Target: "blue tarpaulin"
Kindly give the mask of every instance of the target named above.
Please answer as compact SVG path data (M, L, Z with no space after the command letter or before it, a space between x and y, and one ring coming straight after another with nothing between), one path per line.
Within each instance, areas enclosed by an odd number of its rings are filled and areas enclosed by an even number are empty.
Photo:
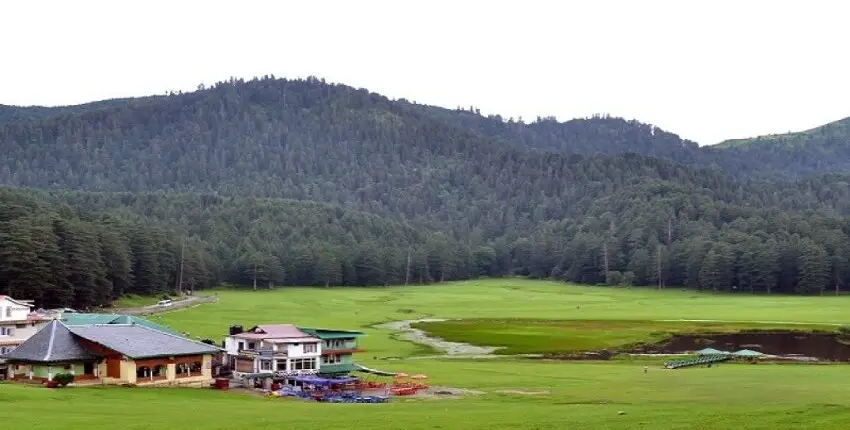
M287 377L287 379L317 386L327 386L351 383L359 381L359 379L354 377L342 378L323 378L313 375L299 375Z

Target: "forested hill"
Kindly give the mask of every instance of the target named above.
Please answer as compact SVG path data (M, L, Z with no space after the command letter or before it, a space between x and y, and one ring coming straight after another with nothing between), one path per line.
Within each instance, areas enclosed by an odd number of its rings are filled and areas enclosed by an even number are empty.
M716 153L725 154L743 160L757 160L774 170L783 171L790 175L803 177L825 172L850 172L850 117L809 130L792 133L763 136L755 138L729 140L709 149ZM760 175L766 177L766 172Z
M715 169L740 179L798 179L824 173L850 172L850 130L845 119L805 132L731 141L719 145L702 147L675 134L638 121L602 116L561 122L545 117L522 123L519 119L480 115L474 107L450 109L414 104L403 99L394 101L362 89L326 83L318 79L290 80L267 78L249 81L231 80L205 90L161 96L110 100L56 108L0 106L0 145L7 146L27 138L29 152L16 151L15 163L0 173L0 182L20 186L67 186L91 189L150 190L196 186L199 178L139 177L138 173L111 175L122 167L115 159L147 162L166 161L172 167L186 155L216 147L221 139L247 145L245 157L267 156L255 153L268 141L289 151L287 145L329 141L339 145L364 139L375 141L375 136L358 135L362 128L379 132L381 140L407 138L399 126L415 124L439 127L457 140L459 134L513 147L523 152L533 150L566 154L611 155L631 153L664 158L695 167ZM31 166L33 152L47 150L56 158L65 158L56 143L83 139L88 143L74 148L82 151L75 160L65 160L77 175L41 175L54 166ZM176 140L183 142L178 149L172 146L160 154L145 153L145 149ZM252 166L236 155L218 161ZM429 134L419 140L440 140L443 147L446 136ZM109 162L98 171L88 171L92 163ZM316 124L334 124L333 130L318 128ZM245 130L252 130L252 140L245 141ZM119 142L130 147L114 152ZM167 161L150 155L169 156ZM256 128L262 121L266 128ZM239 129L230 128L239 122Z
M61 219L99 220L103 217L162 232L158 268L139 263L130 270L131 288L68 273L67 284L45 283L30 295L37 298L59 287L86 292L92 282L105 291L96 298L74 293L75 306L97 304L121 291L166 292L178 281L175 251L185 236L199 275L185 274L187 285L198 287L221 281L265 285L372 285L431 282L480 276L522 275L617 285L685 285L701 289L814 294L850 283L850 223L850 179L842 173L815 175L798 181L749 179L770 177L757 161L723 155L725 148L706 150L665 131L632 121L602 117L558 123L546 118L531 124L391 100L368 92L312 79L291 81L270 78L227 82L194 93L114 101L58 109L10 108L0 124L0 183L50 191L8 190L0 196L0 209L27 198ZM43 248L33 236L15 236L21 212L0 220L7 233L3 247L30 245L39 261L74 261L70 250L56 257L54 248ZM88 244L89 260L105 262L105 246L86 238ZM12 261L0 259L6 279L27 279ZM140 257L133 243L143 235L126 231L130 259ZM56 240L72 236L49 222Z

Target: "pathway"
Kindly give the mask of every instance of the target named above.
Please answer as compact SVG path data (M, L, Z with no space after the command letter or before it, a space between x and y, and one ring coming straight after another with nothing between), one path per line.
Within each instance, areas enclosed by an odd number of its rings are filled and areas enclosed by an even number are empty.
M117 309L114 311L117 313L132 315L149 315L163 313L199 305L205 303L214 303L218 301L218 296L190 296L184 299L173 301L171 306L160 306L156 304L142 307Z
M375 328L389 330L396 332L401 332L403 339L411 342L428 346L438 350L444 351L446 356L460 356L469 357L488 356L498 349L497 347L481 346L477 346L465 343L452 342L428 335L425 331L412 327L412 324L419 322L437 322L446 321L446 319L439 319L425 318L427 319L397 321L376 325Z

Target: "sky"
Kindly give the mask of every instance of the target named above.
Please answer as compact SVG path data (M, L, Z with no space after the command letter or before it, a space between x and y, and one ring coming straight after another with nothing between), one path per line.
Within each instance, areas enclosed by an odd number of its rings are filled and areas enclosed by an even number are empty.
M369 0L258 1L126 0L120 1L62 0L2 1L0 16L0 104L56 106L120 97L163 94L170 90L189 90L234 76L245 78L270 74L290 78L314 76L398 98L445 107L474 106L484 113L531 120L539 116L556 116L560 121L604 113L650 123L704 145L727 139L802 130L850 116L850 57L848 53L850 2L818 0L795 1L729 0L690 1L662 0L385 1Z

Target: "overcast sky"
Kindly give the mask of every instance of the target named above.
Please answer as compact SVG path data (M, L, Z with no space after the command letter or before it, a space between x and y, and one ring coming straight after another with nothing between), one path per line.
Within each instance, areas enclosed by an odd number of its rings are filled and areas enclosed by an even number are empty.
M63 105L116 97L159 94L237 76L322 77L396 98L449 107L476 105L483 112L532 119L539 115L553 115L562 120L602 113L648 122L705 145L731 138L806 129L850 115L850 62L848 54L850 3L839 1L680 0L492 1L370 1L159 1L26 0L2 2L0 13L0 104L31 105Z

